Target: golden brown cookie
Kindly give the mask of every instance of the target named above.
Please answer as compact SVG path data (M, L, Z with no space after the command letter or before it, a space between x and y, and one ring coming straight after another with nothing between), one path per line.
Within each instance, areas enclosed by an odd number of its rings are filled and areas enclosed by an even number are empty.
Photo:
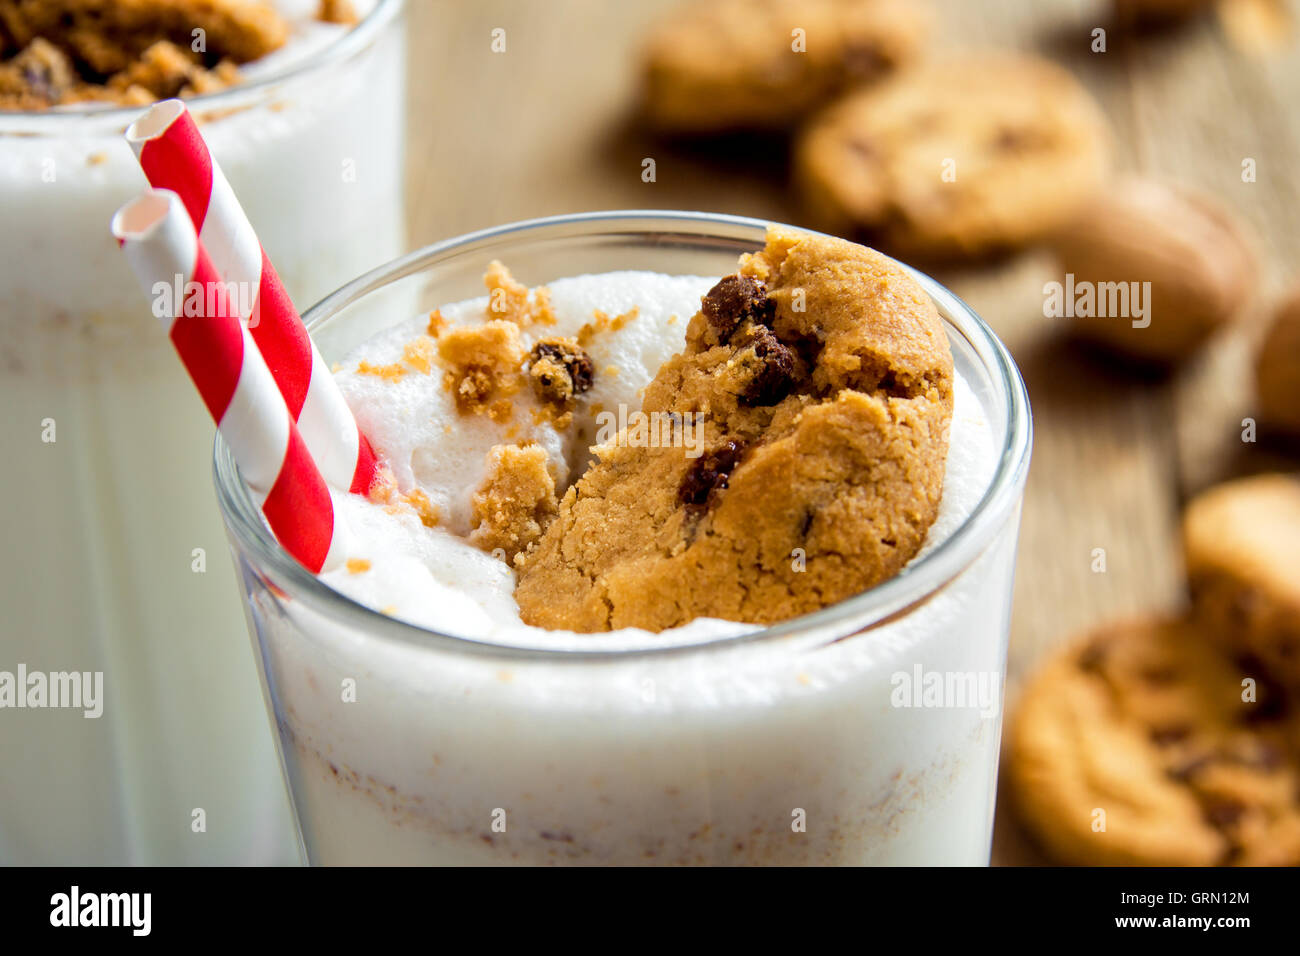
M1300 291L1296 291L1277 309L1256 361L1256 383L1260 418L1266 425L1300 437Z
M846 87L880 78L916 54L931 25L927 9L910 0L697 0L668 13L654 28L646 41L644 105L649 122L663 130L689 133L782 128L800 121Z
M1108 185L1051 238L1061 269L1058 279L1070 300L1060 312L1074 331L1139 360L1167 364L1186 358L1239 314L1251 297L1258 271L1245 226L1216 200L1195 191L1129 175Z
M1290 476L1270 474L1230 482L1203 493L1188 504L1183 521L1184 556L1195 607L1218 635L1231 642L1230 650L1254 654L1277 679L1300 692L1300 482Z
M589 632L632 626L658 631L704 616L751 622L781 621L842 600L896 574L921 547L941 500L952 405L952 360L942 322L924 291L892 261L869 249L845 241L772 227L763 251L742 257L739 272L718 282L688 326L686 350L665 364L645 390L642 411L659 423L656 442L639 439L633 421L614 440L594 449L599 461L564 495L558 516L535 549L521 558L516 598L527 624Z
M1030 681L1010 723L1007 746L1009 787L1021 816L1043 847L1063 862L1093 865L1300 865L1300 724L1291 703L1256 670L1236 664L1189 619L1143 619L1105 626L1076 646L1057 654Z
M1044 237L1072 215L1100 186L1108 169L1109 135L1101 110L1082 86L1060 67L1030 56L986 53L949 57L902 72L876 86L851 94L819 115L801 135L795 150L795 177L814 215L827 228L845 235L863 229L878 237L886 251L937 256L976 255Z

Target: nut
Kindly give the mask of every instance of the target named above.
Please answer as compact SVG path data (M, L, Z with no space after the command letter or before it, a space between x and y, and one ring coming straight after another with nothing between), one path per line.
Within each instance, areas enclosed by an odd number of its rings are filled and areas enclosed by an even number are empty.
M1300 436L1300 289L1296 289L1277 309L1256 361L1256 384L1258 400L1259 417L1264 423L1296 436Z
M1202 195L1149 180L1128 178L1115 183L1052 239L1062 269L1063 313L1082 334L1137 359L1169 364L1184 359L1238 314L1249 297L1257 272L1254 254L1243 227L1222 207Z

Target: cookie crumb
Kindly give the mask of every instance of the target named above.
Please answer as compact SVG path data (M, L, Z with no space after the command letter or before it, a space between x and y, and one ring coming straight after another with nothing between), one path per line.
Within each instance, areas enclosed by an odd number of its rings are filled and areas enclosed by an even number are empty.
M549 289L545 286L539 286L530 294L528 287L514 279L507 267L498 260L493 260L484 275L484 283L488 291L487 315L490 320L504 320L512 322L520 327L536 324L552 325L556 320L551 304Z
M457 328L446 332L437 340L439 357L447 368L446 383L454 395L458 408L463 414L486 413L495 401L513 394L517 391L523 355L518 326L507 320L495 320L476 326Z
M356 575L364 573L370 570L372 566L369 560L362 558L349 558L346 562L347 571L351 574Z
M393 383L401 380L407 373L407 367L400 363L394 363L386 365L375 365L366 360L361 360L357 367L357 374L378 377Z
M432 371L435 349L433 340L422 336L406 344L403 349L403 361L417 371L426 374Z
M431 501L428 496L422 489L416 488L402 496L405 503L413 509L425 527L432 528L437 526L440 522L440 511Z
M442 314L440 309L434 309L429 314L429 319L426 331L429 336L436 339L448 327L448 322Z
M528 373L534 392L540 401L566 408L577 396L591 389L594 379L594 367L589 355L578 343L568 338L555 337L539 340L530 351Z
M473 529L468 537L471 543L487 552L503 550L508 563L538 540L558 511L555 483L550 471L548 454L540 445L496 445L488 452L487 475L472 499Z

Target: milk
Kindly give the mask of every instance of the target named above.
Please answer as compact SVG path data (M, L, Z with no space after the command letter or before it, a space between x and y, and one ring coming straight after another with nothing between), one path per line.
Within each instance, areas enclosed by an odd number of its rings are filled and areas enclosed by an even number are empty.
M353 556L371 563L365 573L331 572L322 579L341 594L384 614L364 616L251 586L250 602L303 838L313 863L724 863L987 864L1001 714L1000 698L1017 514L1011 514L965 567L913 609L858 635L871 613L771 638L750 624L702 619L658 635L631 629L596 635L545 631L522 624L512 598L512 570L466 543L468 496L481 478L481 452L503 437L487 419L459 416L438 381L407 375L396 383L354 373L358 360L392 363L428 319L421 315L376 336L340 362L339 384L402 488L418 487L445 509L448 521L436 528L353 496L336 499L351 534ZM715 279L619 272L550 282L558 325L527 334L574 334L596 307L613 316L637 305L638 316L590 345L597 380L577 428L594 403L634 402L662 360L682 348L686 323ZM993 481L1001 439L973 383L988 374L960 351L943 507L914 569L966 520ZM484 317L484 299L441 308L452 322ZM562 483L577 478L586 455L571 448ZM957 700L950 690L966 680L990 693ZM544 425L528 436L553 449L563 442ZM397 627L387 616L431 630Z
M0 639L0 669L102 671L105 701L100 719L55 709L0 710L0 862L17 864L238 863L294 861L298 855L210 486L212 424L107 229L113 211L147 184L121 132L143 110L0 115L0 296L0 440L6 450L4 536L0 594L6 617ZM391 21L347 58L311 69L350 36L344 28L306 22L316 5L294 1L282 7L296 20L290 45L244 70L250 80L280 78L269 91L235 90L226 98L191 102L208 144L230 180L287 288L301 308L332 289L340 275L352 275L394 255L402 245L401 132L404 67L402 36ZM206 113L216 103L240 105L226 116Z

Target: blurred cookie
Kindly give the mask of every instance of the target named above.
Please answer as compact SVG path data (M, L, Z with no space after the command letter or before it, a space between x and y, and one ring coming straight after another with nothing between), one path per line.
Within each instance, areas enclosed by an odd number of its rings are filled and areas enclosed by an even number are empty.
M1243 700L1242 678L1258 676L1235 665L1188 620L1148 619L1109 625L1049 661L1030 682L1013 716L1008 738L1008 780L1020 814L1042 845L1063 862L1094 865L1300 865L1300 724L1277 689L1260 682L1253 702Z
M1196 611L1233 649L1255 655L1279 681L1300 692L1300 482L1289 476L1270 474L1230 482L1205 492L1190 503L1183 518L1183 541L1188 575Z
M906 0L698 0L669 13L654 28L645 44L645 112L651 124L665 131L694 133L783 128L798 122L847 87L881 77L916 55L932 20L925 6Z
M1088 92L1063 69L1036 57L1003 53L983 53L951 57L905 71L877 85L852 94L830 107L807 127L796 146L795 176L813 215L827 229L841 233L870 230L885 251L904 254L967 255L1016 246L1043 237L1059 227L1102 185L1109 163L1110 140L1105 118Z
M1256 361L1256 376L1259 416L1266 424L1300 437L1300 291L1296 291L1277 310Z
M1258 276L1255 258L1245 227L1225 208L1202 193L1129 175L1114 182L1099 193L1051 239L1060 264L1065 300L1061 313L1076 332L1139 360L1169 365L1187 357L1238 314L1250 299Z

